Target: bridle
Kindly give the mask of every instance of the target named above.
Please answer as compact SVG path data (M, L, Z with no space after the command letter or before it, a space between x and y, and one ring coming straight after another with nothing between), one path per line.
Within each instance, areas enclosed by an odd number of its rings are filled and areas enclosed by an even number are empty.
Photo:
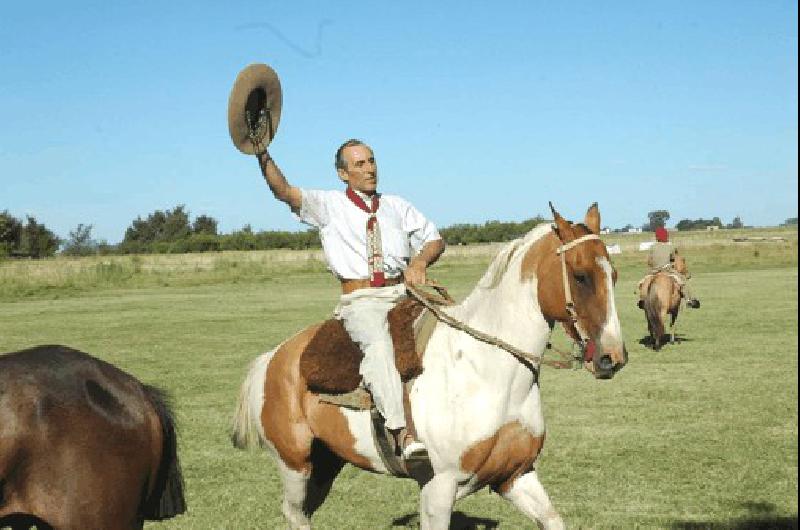
M578 321L578 317L573 298L566 263L566 253L573 248L587 241L601 239L597 234L587 234L560 246L556 250L556 254L560 256L564 292L566 304L566 310L570 323L576 331L579 337L579 345L584 353L593 356L593 343L590 338L581 328ZM553 231L558 230L553 225Z

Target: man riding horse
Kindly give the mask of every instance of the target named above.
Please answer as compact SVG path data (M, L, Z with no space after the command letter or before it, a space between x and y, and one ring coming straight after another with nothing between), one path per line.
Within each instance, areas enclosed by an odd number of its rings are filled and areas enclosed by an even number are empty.
M444 243L435 226L407 201L397 196L378 194L377 166L372 149L359 140L348 140L336 152L335 163L338 176L347 186L344 191L328 191L301 189L290 185L266 149L257 155L262 173L274 196L288 205L301 221L319 229L324 252L329 268L341 283L342 295L335 313L343 322L352 339L359 344L364 354L359 371L389 429L402 449L404 458L417 457L426 450L406 427L401 380L395 364L393 344L387 321L387 314L392 307L407 295L403 282L413 285L425 283L427 267L437 260L444 250ZM418 252L412 257L411 248Z
M275 198L287 204L300 221L319 229L324 253L329 269L341 283L342 295L335 312L354 342L359 344L364 355L359 368L364 384L405 459L426 457L426 449L407 426L402 381L395 365L393 344L387 320L388 311L406 296L405 285L425 284L427 267L434 263L444 251L445 245L435 226L404 198L377 193L378 181L377 165L372 149L362 141L353 139L346 141L336 150L335 165L338 176L346 185L345 190L310 190L291 186L267 150L277 127L282 103L280 83L274 70L262 64L254 64L244 69L238 76L229 100L229 130L235 145L245 154L256 154L262 174Z
M674 279L679 286L681 297L686 299L689 307L700 308L700 301L694 297L688 284L689 278L674 268L675 257L678 251L669 240L669 234L666 228L660 227L655 229L656 242L651 246L647 262L651 270L640 282L638 286L639 294L638 308L644 309L644 300L655 275L663 271Z

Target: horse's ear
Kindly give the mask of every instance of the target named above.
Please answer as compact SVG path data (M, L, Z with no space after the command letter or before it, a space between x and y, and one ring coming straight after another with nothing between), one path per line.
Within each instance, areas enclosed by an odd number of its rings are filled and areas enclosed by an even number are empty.
M570 223L563 218L555 209L551 201L549 205L554 217L554 219L556 226L556 234L563 243L567 243L577 238L576 237Z
M600 214L597 202L596 202L591 205L587 211L585 218L584 224L590 229L592 233L599 234L601 225Z

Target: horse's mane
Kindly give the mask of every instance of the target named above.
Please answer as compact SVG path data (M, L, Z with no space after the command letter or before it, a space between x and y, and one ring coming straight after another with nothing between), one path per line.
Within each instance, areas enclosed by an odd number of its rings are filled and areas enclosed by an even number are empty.
M484 275L478 283L476 288L485 289L493 289L497 286L513 262L520 259L524 255L526 250L533 244L552 231L552 227L551 223L547 222L538 225L531 230L523 237L513 240L500 250L491 263Z

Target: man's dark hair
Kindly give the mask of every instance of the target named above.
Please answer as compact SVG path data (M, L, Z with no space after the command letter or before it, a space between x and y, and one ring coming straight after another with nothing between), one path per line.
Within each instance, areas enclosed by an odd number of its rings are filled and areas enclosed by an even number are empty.
M358 139L350 139L345 142L337 149L335 157L335 166L337 170L346 168L346 164L342 157L342 153L344 149L348 147L362 145L368 147L364 142Z

